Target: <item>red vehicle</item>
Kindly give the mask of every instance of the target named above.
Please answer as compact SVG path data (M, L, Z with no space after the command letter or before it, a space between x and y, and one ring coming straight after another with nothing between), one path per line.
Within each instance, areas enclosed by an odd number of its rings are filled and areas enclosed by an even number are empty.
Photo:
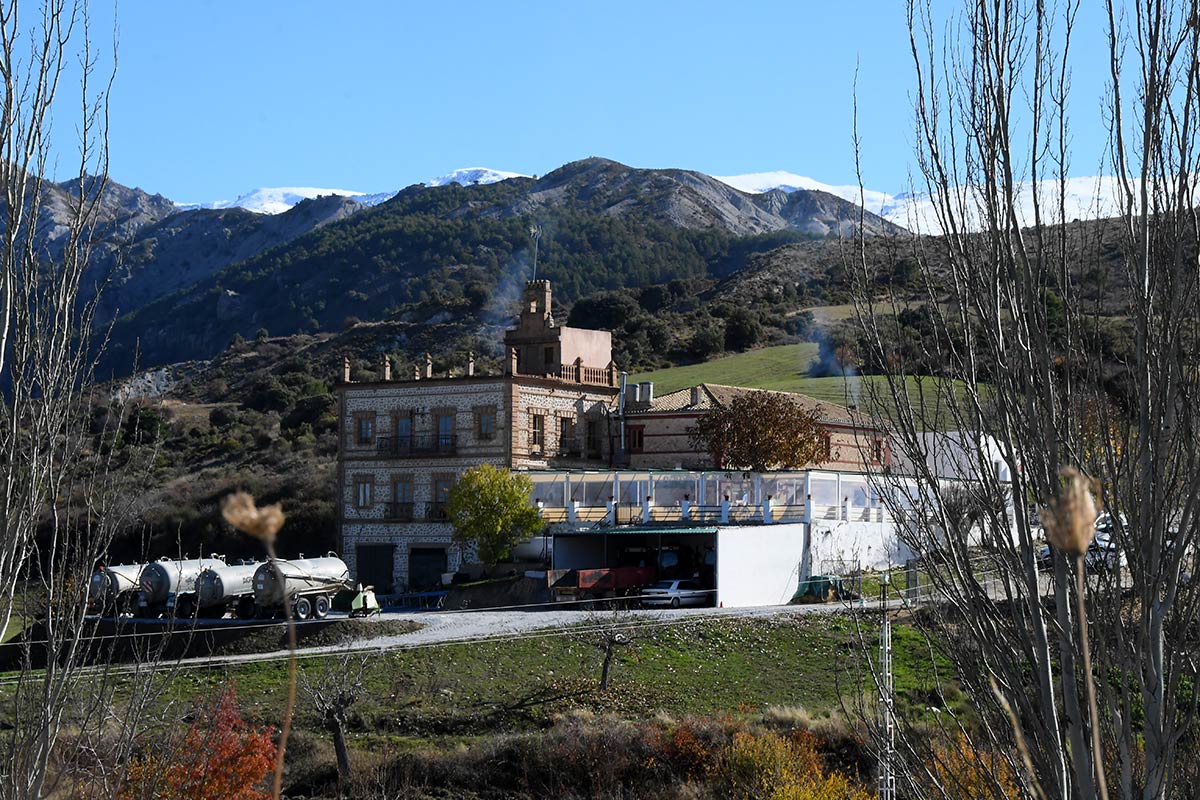
M547 573L548 584L557 601L568 600L589 600L639 595L643 588L655 582L657 575L655 566L645 567L625 567L582 569L552 570Z

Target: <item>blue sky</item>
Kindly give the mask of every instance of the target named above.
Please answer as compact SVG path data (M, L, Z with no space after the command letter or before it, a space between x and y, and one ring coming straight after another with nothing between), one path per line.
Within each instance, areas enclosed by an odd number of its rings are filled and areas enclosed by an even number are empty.
M851 92L856 66L866 185L891 192L904 190L911 161L911 66L901 0L846 2L550 2L204 2L172 3L128 0L117 7L120 67L112 95L111 174L118 181L186 202L227 199L254 187L298 185L373 191L391 190L462 167L477 165L540 175L574 159L598 154L640 167L682 167L719 175L787 169L831 184L855 181L851 135ZM96 8L101 29L113 11Z

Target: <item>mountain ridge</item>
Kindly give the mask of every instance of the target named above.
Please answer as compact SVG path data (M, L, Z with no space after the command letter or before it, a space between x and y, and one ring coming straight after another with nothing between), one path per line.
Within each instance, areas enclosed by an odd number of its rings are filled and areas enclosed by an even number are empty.
M118 320L113 332L112 361L118 373L131 369L133 353L140 353L143 367L214 355L236 336L250 337L262 328L281 335L339 330L347 319L393 319L411 304L429 302L453 315L482 313L486 306L500 306L529 271L529 225L536 222L542 229L539 273L553 279L565 302L598 290L683 278L720 277L739 268L749 253L799 239L850 236L863 224L868 235L904 233L901 229L831 194L804 191L751 196L702 173L683 170L642 170L598 157L570 163L538 179L519 177L473 185L410 186L377 207L356 209L353 198L323 198L305 203L343 203L346 213L328 223L310 225L287 242L274 241L247 258L227 259L189 286L172 288Z

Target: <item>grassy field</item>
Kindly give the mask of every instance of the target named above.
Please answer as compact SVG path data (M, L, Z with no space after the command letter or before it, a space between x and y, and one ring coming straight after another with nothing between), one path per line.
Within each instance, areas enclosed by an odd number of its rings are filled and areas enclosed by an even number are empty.
M758 349L699 364L669 368L635 376L631 380L655 382L656 394L663 394L700 383L711 383L800 392L812 380L827 381L831 379L813 379L808 377L808 371L813 360L817 357L818 347L814 342Z
M803 707L816 717L838 712L844 701L874 692L873 686L857 684L861 642L874 658L877 629L868 620L860 630L848 615L680 620L668 626L648 626L620 616L598 615L597 620L624 632L633 643L619 649L608 691L599 691L600 633L560 630L499 641L429 647L349 657L368 660L364 698L355 706L356 736L364 747L378 736L431 737L474 735L542 725L571 707L613 713L630 718L644 718L658 712L673 714L756 714L773 707ZM185 671L175 682L172 692L179 701L206 697L226 684L236 686L242 705L259 719L277 722L286 682L285 662ZM934 692L927 647L915 630L900 626L896 639L896 679L901 704L923 709ZM303 668L317 683L347 668L340 657L304 660ZM318 724L301 713L300 728L320 729Z
M289 797L337 797L335 761L328 729L313 707L309 688L338 693L346 687L343 675L364 675L345 726L356 774L370 787L383 774L407 787L404 796L430 800L448 797L647 796L622 792L475 794L473 782L485 767L493 780L545 782L565 774L565 784L621 778L622 787L652 779L666 786L686 782L691 772L674 774L637 755L652 746L656 756L676 758L689 740L715 765L723 758L708 738L678 739L679 731L795 729L813 730L832 759L854 771L861 748L859 713L871 714L877 695L865 659L877 659L877 617L869 612L856 616L847 613L735 618L667 616L665 623L600 612L582 626L534 632L490 641L419 646L410 649L303 658L285 778ZM232 688L243 717L254 726L278 726L287 694L287 661L181 669L160 675L154 708L172 709L170 718L205 720L215 697ZM898 707L911 718L931 719L949 709L971 715L960 689L938 685L933 676L951 673L943 659L931 663L927 644L915 627L898 622L894 627L894 664ZM607 690L599 689L603 634L620 631L629 641L617 649ZM132 698L133 678L123 678L112 701L120 706ZM611 757L623 754L635 762L610 775Z
M874 394L882 399L881 412L886 418L895 413L887 382L883 376L835 377L810 378L807 371L817 355L818 347L814 342L757 349L704 363L658 370L633 376L632 381L654 381L656 396L700 383L721 384L799 393L827 402L848 406L857 405L866 410ZM922 407L926 419L931 421L947 418L941 410L935 379L908 378L908 392L913 404Z

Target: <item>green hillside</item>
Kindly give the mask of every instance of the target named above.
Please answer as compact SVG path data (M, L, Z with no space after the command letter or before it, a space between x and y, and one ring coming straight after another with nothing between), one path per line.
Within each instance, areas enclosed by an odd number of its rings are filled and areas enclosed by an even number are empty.
M817 357L818 345L813 342L762 348L698 364L669 368L636 375L633 380L655 382L656 394L663 394L700 383L713 383L812 394L821 390L823 399L841 399L844 395L844 378L809 378L808 373L812 361Z
M868 404L872 387L886 401L882 403L884 417L894 412L894 404L886 399L890 393L885 376L872 375L857 377L808 377L808 370L818 351L815 342L762 348L698 364L653 371L632 376L631 381L654 381L656 396L700 383L712 383L800 393L828 402L844 405ZM939 400L936 378L908 378L909 394L915 404L922 406L926 424L935 428L934 422L940 420L939 428L953 424Z

